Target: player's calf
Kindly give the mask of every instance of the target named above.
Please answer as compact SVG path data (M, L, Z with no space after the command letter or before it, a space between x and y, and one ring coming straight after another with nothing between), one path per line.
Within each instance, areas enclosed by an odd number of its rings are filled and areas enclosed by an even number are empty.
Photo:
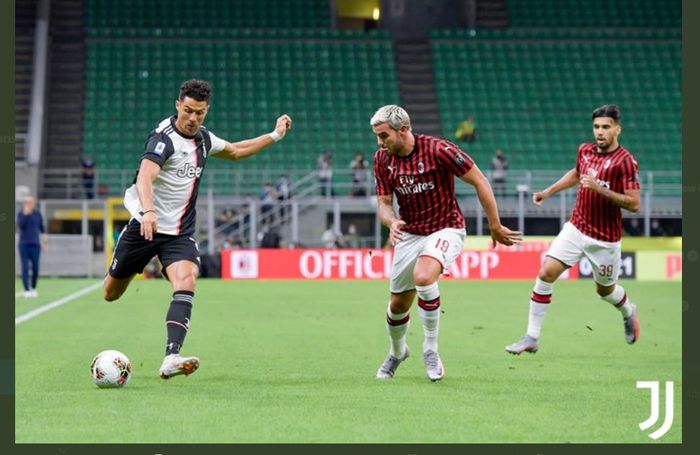
M626 340L628 344L633 344L639 339L640 331L636 305L630 302L623 287L615 284L611 292L609 287L605 287L598 285L598 292L603 300L613 305L623 315L623 326Z

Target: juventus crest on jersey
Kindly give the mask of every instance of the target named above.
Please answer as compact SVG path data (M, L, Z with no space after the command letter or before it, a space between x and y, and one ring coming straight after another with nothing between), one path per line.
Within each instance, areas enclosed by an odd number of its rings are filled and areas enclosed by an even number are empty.
M164 119L149 135L142 158L152 161L162 167L153 184L153 200L158 220L158 233L173 235L188 235L194 233L195 221L195 208L199 184L208 156L222 151L227 143L203 127L194 137L186 136L175 128L175 116ZM140 221L142 208L135 187L136 178L134 178L134 184L125 191L124 203L132 217Z

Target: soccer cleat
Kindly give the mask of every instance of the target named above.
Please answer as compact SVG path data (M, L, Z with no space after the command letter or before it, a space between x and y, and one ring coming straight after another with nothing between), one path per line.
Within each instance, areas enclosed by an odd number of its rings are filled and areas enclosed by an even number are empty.
M36 289L33 289L29 291L30 293L30 297L35 298L39 297L38 296L38 293Z
M400 363L407 359L410 355L410 351L407 345L406 347L405 353L403 357L399 359L391 354L388 355L378 370L375 376L378 379L389 379L393 377Z
M199 366L199 359L196 357L182 357L178 354L170 354L165 357L159 371L160 377L163 379L168 379L174 376L183 374L187 376L191 374L197 370Z
M427 376L431 381L435 382L441 380L444 376L444 368L438 353L432 350L428 350L423 353L424 363L426 368Z
M23 298L31 298L32 296L32 294L30 290L27 290L23 292Z
M627 318L623 318L623 322L626 340L628 344L633 344L639 339L640 335L640 328L637 315L637 308L635 304L630 304L632 311L631 315Z
M506 346L505 350L510 353L515 355L519 355L523 352L537 353L539 346L538 340L528 335L525 335L520 339L516 342L510 345Z

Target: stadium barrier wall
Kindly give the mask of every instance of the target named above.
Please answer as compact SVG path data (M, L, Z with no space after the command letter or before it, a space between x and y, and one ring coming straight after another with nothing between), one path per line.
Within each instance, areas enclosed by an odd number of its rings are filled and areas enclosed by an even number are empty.
M304 279L308 280L341 279L359 280L388 279L390 275L393 256L393 249L249 249L250 250L223 250L222 255L222 279ZM463 251L445 274L445 279L532 279L538 268L542 258L542 252ZM563 278L578 278L578 267L573 267Z
M46 248L42 250L39 263L39 276L44 277L93 277L93 237L89 235L69 234L47 234L47 243ZM21 276L21 263L18 251L19 236L15 234L15 277Z
M292 279L315 280L344 279L351 280L386 280L390 277L393 254L392 249L242 249L221 251L221 278L226 279ZM547 249L523 251L505 251L493 249L463 251L444 275L444 279L469 280L534 280ZM681 253L674 251L647 251L635 252L623 251L619 278L624 279L678 281L682 280L682 266ZM564 273L560 279L592 279L593 271L589 262L585 259Z

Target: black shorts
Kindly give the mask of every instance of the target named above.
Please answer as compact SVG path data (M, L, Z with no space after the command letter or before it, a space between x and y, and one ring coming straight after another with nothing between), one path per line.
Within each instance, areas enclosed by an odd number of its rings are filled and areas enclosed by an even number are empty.
M194 237L187 235L169 235L156 233L151 241L147 241L140 233L140 223L133 218L121 233L114 250L113 259L108 271L109 275L117 279L129 278L135 274L141 273L153 257L157 256L163 267L163 272L165 276L165 269L172 263L183 260L191 261L199 267L201 266L198 246Z

